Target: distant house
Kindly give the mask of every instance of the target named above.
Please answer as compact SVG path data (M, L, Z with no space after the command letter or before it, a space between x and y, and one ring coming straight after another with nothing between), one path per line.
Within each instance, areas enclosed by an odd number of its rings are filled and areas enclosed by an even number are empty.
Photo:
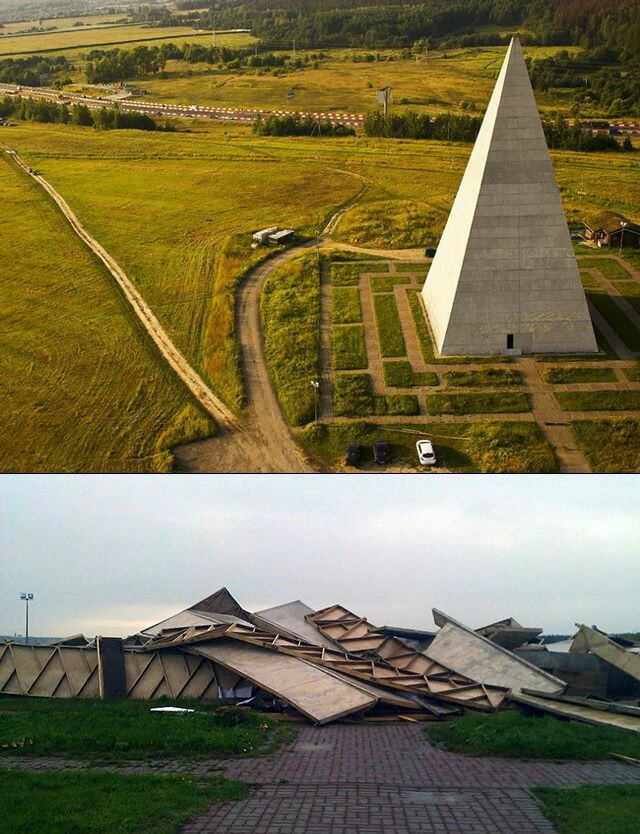
M593 242L598 246L615 248L626 247L640 248L640 226L622 215L612 211L604 211L583 222L585 226L585 238Z

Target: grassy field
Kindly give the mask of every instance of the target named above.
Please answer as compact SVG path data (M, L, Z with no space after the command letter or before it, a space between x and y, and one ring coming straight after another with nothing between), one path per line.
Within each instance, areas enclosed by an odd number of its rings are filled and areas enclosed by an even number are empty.
M385 357L400 357L406 355L406 347L401 324L394 295L379 295L374 297L374 311L381 355Z
M602 410L609 411L640 410L640 391L571 391L556 393L556 398L561 408L566 411L598 411Z
M6 365L0 401L5 421L0 447L2 471L96 471L101 472L166 471L172 468L171 446L215 433L213 422L198 408L170 370L161 363L155 349L136 322L105 269L90 255L42 192L5 159L0 159L0 181L4 210L0 219L0 261L6 265L0 291L3 324L1 342Z
M332 324L353 324L362 322L362 313L358 287L334 287L331 293L332 315Z
M375 395L371 378L369 374L343 374L335 377L333 383L333 399L334 415L341 416L361 417L375 415L415 415L419 413L419 408L417 398L411 395Z
M544 367L539 371L544 381L551 384L563 384L601 382L616 382L617 378L614 372L611 368L588 367Z
M333 369L338 370L355 370L367 368L368 362L363 327L358 325L332 328L332 353Z
M126 25L103 28L94 28L85 31L84 27L79 27L69 31L58 31L47 33L34 33L16 36L7 35L0 38L0 58L16 55L40 53L65 52L66 57L71 57L72 52L87 49L111 49L117 47L131 49L138 45L155 46L169 41L180 42L211 44L212 40L211 34L201 33L197 34L187 27L170 27L154 28L142 25L132 26ZM216 35L216 44L237 48L249 45L255 40L248 34Z
M318 265L315 253L301 256L278 268L269 278L264 287L261 302L261 317L267 362L282 408L289 423L293 425L303 425L314 418L315 390L310 383L318 378L320 341L319 325L320 290Z
M409 282L409 278L407 276L393 274L389 275L379 275L370 277L369 281L371 292L376 293L386 293L393 292L393 289L396 284L405 284Z
M598 290L587 290L586 294L587 298L597 308L627 347L634 352L640 352L640 331L615 302L614 298L603 289L599 288Z
M640 471L640 420L628 418L609 420L575 421L572 425L574 434L593 471L601 473L630 473Z
M413 371L410 362L399 360L401 361L388 361L383 363L383 369L385 382L386 386L395 387L436 386L440 383L437 373L427 372L422 373Z
M518 371L507 368L490 368L477 371L452 371L444 373L444 378L448 386L457 387L496 387L520 385L523 383L522 374Z
M498 413L517 413L530 411L530 405L529 394L518 392L486 392L488 393L466 394L437 393L427 396L426 403L428 412L433 415L450 414L458 415L467 414Z
M347 443L355 441L363 444L363 468L372 465L372 444L377 439L384 439L390 444L392 463L417 471L439 471L499 473L534 473L557 472L557 465L553 453L537 425L532 422L508 422L456 423L455 426L428 422L406 425L399 420L397 425L381 425L360 421L328 425L311 425L302 430L301 441L309 454L333 466L343 460ZM438 462L433 470L418 463L415 444L421 436L433 440Z
M624 368L624 373L629 381L640 381L640 360L635 366L628 368Z
M125 774L91 771L79 771L52 773L36 773L14 770L0 773L0 834L32 834L37 831L52 834L160 834L174 834L192 816L216 802L228 802L244 798L248 792L247 784L218 777L184 775Z
M495 756L524 759L598 760L609 759L613 752L638 758L640 754L640 739L637 735L613 728L596 727L577 722L565 721L549 715L530 714L514 709L489 715L482 715L469 711L462 716L446 723L428 726L425 730L428 740L448 750L474 756Z
M180 703L197 711L190 715L152 714L149 707L166 705L164 701L112 701L68 699L12 698L4 697L0 717L0 755L14 755L41 756L54 755L86 757L122 762L132 759L189 757L195 759L216 755L239 755L264 750L282 737L283 725L275 725L265 716L255 712L215 714L216 704Z
M640 815L640 787L636 785L597 785L571 789L536 788L533 792L542 805L546 816L550 818L559 834L608 834L613 831L617 834L637 834Z

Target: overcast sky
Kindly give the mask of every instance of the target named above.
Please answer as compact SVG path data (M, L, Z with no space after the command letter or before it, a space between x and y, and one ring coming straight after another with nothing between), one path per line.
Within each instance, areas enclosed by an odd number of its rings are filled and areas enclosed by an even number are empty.
M24 476L0 478L0 532L3 564L0 585L0 634L24 633L24 604L18 599L21 591L33 592L30 634L61 637L72 633L126 635L184 608L225 585L250 611L299 598L316 608L339 602L375 623L431 628L433 605L474 628L508 615L551 632L570 633L576 620L612 631L640 629L638 594L640 586L640 477L340 476L233 476Z

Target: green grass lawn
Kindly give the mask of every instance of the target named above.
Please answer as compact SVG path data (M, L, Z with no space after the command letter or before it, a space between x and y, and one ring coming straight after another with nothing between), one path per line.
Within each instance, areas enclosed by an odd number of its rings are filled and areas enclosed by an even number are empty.
M604 317L618 336L631 351L640 352L640 332L615 302L613 297L609 295L603 290L588 290L586 293L587 297Z
M561 392L554 394L561 408L566 411L633 410L640 410L640 391L600 391L580 392L573 391L569 392Z
M389 271L388 262L364 262L350 259L357 257L355 253L343 253L349 260L345 262L336 262L336 253L332 254L332 262L330 268L330 284L335 287L342 286L358 286L361 273L384 273Z
M545 367L540 370L541 375L544 381L551 384L563 384L599 382L616 382L617 378L614 372L611 368L601 367Z
M399 361L389 361L383 362L383 368L385 384L390 387L396 387L437 386L439 382L438 374L431 372L413 372L410 362L401 360Z
M333 287L331 292L332 314L332 324L353 324L362 322L362 313L360 301L359 291L357 287Z
M448 386L457 387L495 387L521 385L523 380L521 372L507 368L489 368L476 371L452 371L444 373L444 378Z
M332 331L332 357L334 370L352 370L367 369L368 361L363 327L359 325L352 326L342 326L334 327Z
M602 420L576 421L572 423L573 432L593 471L601 473L640 473L640 420L627 418L613 420Z
M594 785L573 789L534 788L533 792L542 805L546 816L551 820L559 834L619 834L637 834L640 817L640 785Z
M315 393L310 381L318 378L320 341L319 337L320 315L320 296L319 271L315 254L305 254L279 267L269 278L263 288L260 311L264 338L265 353L270 374L287 420L291 425L302 425L314 419Z
M372 381L369 374L344 374L334 377L333 384L333 397L334 415L339 416L361 417L375 415L415 415L419 413L419 408L417 398L411 395L374 395Z
M473 756L495 756L524 759L596 760L610 758L612 752L640 758L640 738L635 734L612 728L597 727L582 723L562 720L553 716L534 713L523 713L518 708L487 715L469 712L451 721L426 727L425 732L429 741L448 750Z
M499 413L515 413L526 412L530 410L529 394L517 392L493 392L495 393L461 394L438 393L427 396L426 403L428 412L433 415L448 414L458 415L462 414Z
M409 277L404 275L389 274L391 275L385 275L373 276L369 278L370 288L373 293L383 293L392 292L395 285L398 284L405 284L409 283Z
M615 260L605 256L587 258L579 257L578 262L580 269L595 268L611 281L620 280L629 280L633 277L625 267Z
M424 276L428 273L431 261L425 261L423 262L396 262L395 267L395 271L401 273L415 273Z
M216 430L214 422L200 409L161 358L128 307L107 270L93 258L43 192L6 159L6 153L0 160L0 187L4 209L0 216L0 260L4 265L0 293L4 370L0 401L5 426L0 443L1 471L116 472L143 472L170 471L173 461L170 449L179 443L211 436Z
M195 713L176 715L149 712L151 707L165 705L169 702L127 700L110 702L98 700L21 698L3 697L0 715L0 755L22 755L35 756L58 755L100 758L119 761L140 758L190 757L194 759L220 755L242 755L260 750L279 737L280 725L274 726L265 715L251 711L240 714L215 714L215 704L181 702L181 706L196 709Z
M382 357L397 357L406 355L406 348L400 320L395 299L392 295L374 296L374 309L380 349Z
M125 774L91 771L40 773L11 770L0 773L0 834L33 834L40 831L49 834L174 834L190 818L216 802L228 802L245 798L249 789L245 783L216 777L186 775Z
M433 441L439 464L431 471L447 470L457 472L512 473L534 473L557 472L557 465L553 453L537 424L530 422L494 422L445 424L428 422L406 425L401 423L378 425L361 421L354 421L347 423L321 425L313 424L306 427L301 434L301 442L309 454L332 466L344 460L347 443L355 441L363 444L363 467L373 462L372 445L376 439L384 439L390 444L393 463L418 471L424 470L417 460L415 442L425 436Z
M638 361L635 366L628 368L624 368L623 371L628 380L636 382L640 380L640 361Z

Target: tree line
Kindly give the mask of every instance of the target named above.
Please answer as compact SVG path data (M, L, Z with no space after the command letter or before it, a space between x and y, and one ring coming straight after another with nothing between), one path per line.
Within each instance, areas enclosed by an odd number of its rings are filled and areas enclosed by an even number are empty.
M63 56L50 57L33 55L25 57L8 58L0 61L0 82L7 84L12 84L36 87L48 85L54 81L61 86L67 83L71 83L68 73L73 69L73 65Z
M103 130L131 129L144 130L171 130L170 126L161 128L149 115L121 110L114 107L91 111L86 105L79 104L70 107L66 104L42 99L23 98L6 96L0 102L0 118L6 119L12 117L26 121L67 124L90 126Z
M263 118L259 117L253 124L253 133L257 135L280 136L308 136L315 135L319 137L326 136L338 137L343 136L355 136L355 129L344 125L335 125L328 121L319 121L309 116L303 117L297 115L275 116L271 115Z

